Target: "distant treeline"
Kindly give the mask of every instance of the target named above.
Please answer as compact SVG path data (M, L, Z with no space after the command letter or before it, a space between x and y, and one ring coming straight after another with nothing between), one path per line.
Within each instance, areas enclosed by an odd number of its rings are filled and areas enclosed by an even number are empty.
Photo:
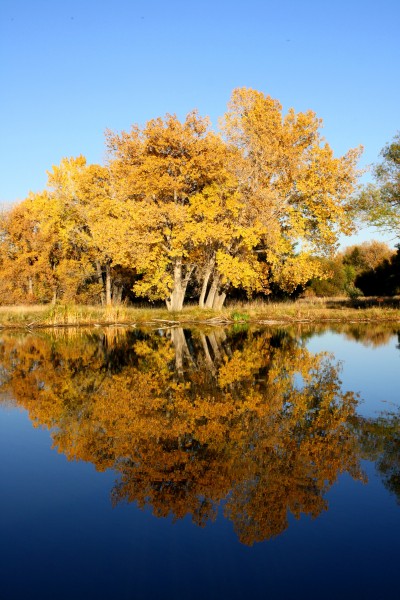
M321 259L324 263L326 270L330 272L330 276L325 279L313 279L306 288L306 294L324 297L345 295L350 297L365 296L391 296L400 294L400 245L395 252L387 244L376 241L372 241L348 247L332 259Z

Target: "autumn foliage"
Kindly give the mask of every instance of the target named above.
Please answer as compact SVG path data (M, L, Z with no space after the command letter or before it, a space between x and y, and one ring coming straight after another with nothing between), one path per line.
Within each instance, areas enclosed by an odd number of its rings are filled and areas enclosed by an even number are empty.
M218 133L211 130L208 120L193 110L182 122L174 115L153 119L141 127L135 124L128 133L106 132L108 156L105 165L88 164L83 156L63 160L49 172L47 191L29 197L3 216L1 223L0 254L1 269L0 290L3 303L73 301L112 304L131 294L151 300L164 300L171 311L180 310L188 294L197 298L200 307L220 309L231 289L240 288L250 295L255 292L269 293L272 285L289 292L324 273L324 267L317 257L329 254L335 247L339 233L349 233L352 228L350 198L357 178L356 164L360 150L352 150L338 159L320 135L321 120L311 111L297 113L291 108L285 116L279 101L254 90L243 88L235 89Z

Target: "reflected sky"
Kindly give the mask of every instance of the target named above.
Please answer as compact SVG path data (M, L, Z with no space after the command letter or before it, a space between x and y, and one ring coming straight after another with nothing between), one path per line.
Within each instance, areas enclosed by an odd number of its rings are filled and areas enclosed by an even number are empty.
M362 400L357 409L358 413L364 416L372 417L383 411L392 411L400 408L400 350L398 349L399 341L397 332L393 331L389 338L383 340L386 342L376 346L363 339L359 340L348 338L344 341L342 335L337 332L327 332L319 336L311 337L306 346L313 352L327 351L333 353L336 359L342 361L341 379L343 383L343 387L360 393Z

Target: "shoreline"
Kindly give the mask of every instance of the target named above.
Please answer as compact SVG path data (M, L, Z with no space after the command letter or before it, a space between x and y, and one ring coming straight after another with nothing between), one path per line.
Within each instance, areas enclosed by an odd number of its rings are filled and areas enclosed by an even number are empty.
M164 308L116 306L112 307L63 305L4 306L0 307L0 331L11 330L29 330L75 327L144 327L211 326L260 325L264 326L326 324L377 323L400 324L400 304L398 300L390 299L375 306L368 306L369 299L363 300L364 306L349 306L349 301L328 299L324 301L268 303L253 302L231 304L219 311L200 309L195 306L188 306L178 313L170 313Z

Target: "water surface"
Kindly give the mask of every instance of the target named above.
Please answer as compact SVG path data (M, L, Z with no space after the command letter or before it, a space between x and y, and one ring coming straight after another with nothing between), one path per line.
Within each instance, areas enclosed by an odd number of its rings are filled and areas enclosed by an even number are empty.
M271 598L388 598L397 597L397 567L400 543L399 335L392 327L362 327L353 325L335 331L324 328L268 329L235 328L131 330L59 330L37 334L2 334L0 346L0 480L1 598L241 598L247 594Z

